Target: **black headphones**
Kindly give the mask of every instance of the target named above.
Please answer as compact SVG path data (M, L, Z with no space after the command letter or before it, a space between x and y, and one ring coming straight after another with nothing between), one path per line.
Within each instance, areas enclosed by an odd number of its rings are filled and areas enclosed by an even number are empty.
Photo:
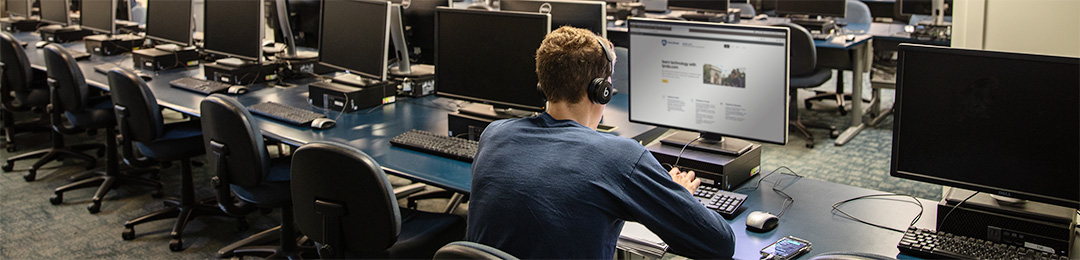
M613 73L613 67L611 63L614 59L612 53L608 47L600 37L593 35L597 40L603 52L607 62L605 66L607 72L609 71L607 77L598 77L592 80L588 87L587 92L589 99L593 102L599 104L606 104L610 101L613 94L613 85L607 80Z

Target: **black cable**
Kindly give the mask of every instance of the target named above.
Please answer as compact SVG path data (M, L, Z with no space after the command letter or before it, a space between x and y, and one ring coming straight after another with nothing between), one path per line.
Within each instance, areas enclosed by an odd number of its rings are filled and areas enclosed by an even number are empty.
M684 151L689 145L697 141L702 138L700 135L699 136L689 142L686 143L682 148L673 166L671 167L676 168L677 168L679 161L680 161Z
M777 172L781 169L785 169L791 173L786 175L797 177L785 185L784 186L785 189L803 177L791 169L785 166L780 166L759 178L754 187L745 187L734 190L733 192L744 190L756 190L761 186L761 182L766 178ZM777 180L771 189L778 194L785 197L781 210L777 214L777 218L782 217L789 207L795 203L795 199L781 189L777 188L782 180ZM787 174L782 172L781 174Z
M760 185L763 180L771 175L781 169L785 169L789 171L791 173L787 175L789 175L801 178L804 176L799 175L794 171L786 166L780 166L775 169L767 174L766 174L760 178L759 179L753 187L744 187L731 191L733 192L737 192L743 190L755 190L760 187ZM786 173L782 173L780 174L784 174Z
M981 192L976 191L976 192L969 196L952 207L937 225L940 226L944 226L949 216L954 210L967 201L973 197L979 194Z
M882 197L909 197L913 199L915 204L920 207L919 213L909 224L909 226L914 226L921 218L924 212L923 204L915 197L910 195L896 194L874 194L872 195L866 195L853 198L838 202L832 205L832 211L839 213L850 219L854 220L858 222L876 227L898 232L903 233L907 231L872 223L858 218L840 209L841 206L849 202L867 198Z

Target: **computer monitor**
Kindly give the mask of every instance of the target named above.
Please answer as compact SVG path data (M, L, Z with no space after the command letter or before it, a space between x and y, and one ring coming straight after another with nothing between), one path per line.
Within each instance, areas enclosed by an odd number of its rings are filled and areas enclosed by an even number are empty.
M330 0L323 1L322 16L318 58L320 64L381 81L386 79L390 29L389 22L391 3L387 1L365 0Z
M901 13L905 15L921 14L924 15L933 15L933 0L898 0L901 5ZM953 0L944 0L944 16L951 16L952 12Z
M56 24L66 26L70 23L68 11L70 7L70 2L66 0L39 0L40 6L40 13L41 21L52 24Z
M904 44L899 47L891 168L889 173L893 176L1073 208L1080 207L1080 102L1080 59L1074 58Z
M545 97L537 88L538 81L535 69L535 53L550 29L550 14L515 12L438 8L436 12L436 53L435 62L437 95L490 104L497 108L513 108L534 111L544 111L546 104Z
M115 20L131 21L131 2L135 0L116 0L116 15Z
M606 38L606 3L597 1L542 0L504 0L500 2L501 10L506 11L535 12L551 14L551 27L556 28L564 26L569 26L586 29L591 31Z
M721 137L732 137L784 145L788 135L789 31L784 27L774 27L644 19L635 18L628 21L629 43L629 86L633 91L629 101L629 121L701 133L702 141L693 145L712 146L725 153L738 154L748 149L749 142L728 138L720 143Z
M148 0L147 6L146 23L145 33L147 37L153 40L175 44L186 47L191 45L193 32L192 16L193 8L192 0Z
M116 28L115 20L116 14L116 0L81 0L85 2L81 5L82 9L80 13L80 23L82 28L101 33L110 34L114 33Z
M729 0L668 0L668 9L675 10L680 10L699 11L713 13L727 13L729 6Z
M7 13L8 11L9 16L25 18L29 18L31 15L31 5L30 0L6 0L5 2Z
M409 1L397 0L392 0L393 3L402 5L402 21L406 31L407 45L414 50L410 50L417 62L423 64L434 64L435 42L435 12L437 7L450 7L449 0L413 0Z
M204 4L204 49L208 52L221 55L226 55L247 60L256 61L262 60L262 41L264 37L265 29L264 5L262 0L206 0Z
M846 0L776 0L776 4L775 9L778 14L804 15L834 17L845 17L846 13Z

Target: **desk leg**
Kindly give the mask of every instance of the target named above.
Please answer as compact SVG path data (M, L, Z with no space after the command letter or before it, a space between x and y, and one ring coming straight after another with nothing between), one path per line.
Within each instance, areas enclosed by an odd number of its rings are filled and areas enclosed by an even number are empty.
M850 114L851 118L852 126L845 130L835 141L835 146L841 146L845 144L866 127L866 124L862 122L862 117L865 112L863 106L862 100L863 82L863 75L866 71L867 66L870 62L872 51L870 50L873 40L869 40L854 50L854 58L852 100L852 110Z

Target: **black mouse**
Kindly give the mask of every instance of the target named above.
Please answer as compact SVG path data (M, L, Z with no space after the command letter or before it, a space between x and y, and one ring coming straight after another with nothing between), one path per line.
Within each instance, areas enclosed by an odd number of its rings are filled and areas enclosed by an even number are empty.
M747 230L755 232L766 232L770 231L778 226L779 222L778 217L770 213L761 211L755 211L748 214L746 221L746 226Z

